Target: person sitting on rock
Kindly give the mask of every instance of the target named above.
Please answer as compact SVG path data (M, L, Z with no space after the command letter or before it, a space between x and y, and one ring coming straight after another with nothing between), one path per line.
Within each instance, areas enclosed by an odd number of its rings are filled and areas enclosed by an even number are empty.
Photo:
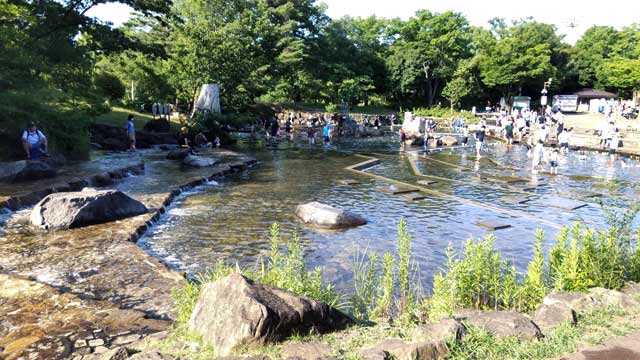
M201 130L195 137L194 141L196 146L196 147L205 148L212 148L212 143L208 141L207 137L205 135Z
M44 134L39 130L34 122L30 122L27 129L23 132L22 137L23 149L25 150L28 159L37 159L43 156L48 156L47 151L48 143L46 138Z
M178 136L178 143L180 147L185 148L191 148L191 144L189 138L189 131L187 127L182 127Z

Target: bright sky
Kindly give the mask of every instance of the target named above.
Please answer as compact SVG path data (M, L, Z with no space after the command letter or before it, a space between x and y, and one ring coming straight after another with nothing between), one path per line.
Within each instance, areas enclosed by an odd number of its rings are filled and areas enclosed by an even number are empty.
M333 18L338 18L347 15L354 17L364 17L372 15L388 18L399 17L406 20L419 9L427 9L433 12L443 12L449 10L463 12L472 25L481 26L488 26L487 21L495 17L502 17L509 20L532 16L536 20L556 25L560 33L566 35L565 41L572 44L580 37L585 30L594 25L609 25L619 28L640 21L640 0L609 0L605 1L585 0L537 0L533 1L511 0L441 0L430 3L423 0L393 0L389 1L373 0L319 0L328 5L327 14ZM126 5L110 3L97 6L89 11L89 16L95 16L105 21L110 21L117 27L129 18L130 8ZM576 27L570 27L571 23Z

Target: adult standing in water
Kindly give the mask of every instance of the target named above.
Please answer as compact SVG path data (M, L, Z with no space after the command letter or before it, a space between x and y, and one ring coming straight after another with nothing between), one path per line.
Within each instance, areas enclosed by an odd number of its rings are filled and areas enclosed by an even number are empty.
M615 161L616 157L616 153L618 149L620 141L619 130L616 128L613 132L610 142L609 146L610 148L610 155L611 161Z
M475 134L475 138L476 142L475 145L477 158L481 158L481 152L486 132L486 128L483 124L476 132Z
M127 118L126 130L129 146L129 151L133 151L132 152L136 151L135 141L136 143L135 134L134 116L130 113Z
M28 159L37 159L43 156L47 156L47 152L48 142L44 134L39 130L34 122L31 122L23 133L21 138L22 140L23 148L25 151Z
M514 128L512 119L508 119L505 126L503 129L505 133L505 137L507 142L507 145L510 146L513 144L513 138Z
M406 134L404 130L404 129L401 128L399 132L400 142L401 151L405 151L406 141Z

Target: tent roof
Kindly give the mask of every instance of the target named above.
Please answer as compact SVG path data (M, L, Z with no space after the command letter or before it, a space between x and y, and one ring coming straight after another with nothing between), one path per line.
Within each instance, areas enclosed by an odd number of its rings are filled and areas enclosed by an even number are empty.
M613 98L617 98L617 94L616 94L602 90L592 89L583 89L573 94L578 96L579 98L588 99Z

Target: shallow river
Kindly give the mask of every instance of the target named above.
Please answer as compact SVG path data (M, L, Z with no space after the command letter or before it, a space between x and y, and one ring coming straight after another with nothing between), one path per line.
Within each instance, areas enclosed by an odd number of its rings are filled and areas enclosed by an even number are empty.
M483 237L493 232L497 238L496 247L523 272L531 256L535 229L545 230L547 248L552 244L559 227L582 221L596 228L605 227L605 214L598 202L602 199L611 205L623 207L639 200L640 165L637 161L611 162L606 154L589 153L585 161L573 152L560 161L560 176L531 175L525 149L521 147L510 148L498 143L489 144L485 157L477 162L470 149L458 149L426 155L416 152L398 153L394 138L386 140L361 140L351 144L338 144L339 151L324 152L321 148L308 149L281 144L275 149L240 144L239 150L250 153L261 163L250 171L219 183L201 187L178 200L156 226L139 241L140 246L177 268L193 274L204 272L219 259L251 266L269 249L269 225L278 221L285 236L296 230L306 245L308 265L324 267L327 280L341 287L349 285L352 275L351 266L355 253L372 252L380 254L394 251L397 225L401 219L407 220L413 239L412 247L418 270L419 281L428 287L433 276L443 265L448 244L460 250L466 239ZM364 215L369 223L357 228L336 232L317 231L304 226L294 216L295 206L312 201L319 201ZM425 200L413 201L381 191L377 187L390 187L383 179L353 173L344 168L365 160L354 153L378 157L382 162L366 172L411 184L421 179L415 175L410 163L423 174L441 178L427 188L449 196L428 195ZM499 180L507 177L519 177L536 180L540 186L526 192L521 189L532 185L508 184ZM492 232L477 225L481 221L508 223L512 227ZM574 210L562 208L568 198L588 205ZM529 202L515 205L503 196L528 196ZM338 183L342 179L357 179L361 184L351 186ZM154 172L154 162L148 162L147 172ZM122 187L142 188L130 182ZM490 178L477 178L478 173Z

